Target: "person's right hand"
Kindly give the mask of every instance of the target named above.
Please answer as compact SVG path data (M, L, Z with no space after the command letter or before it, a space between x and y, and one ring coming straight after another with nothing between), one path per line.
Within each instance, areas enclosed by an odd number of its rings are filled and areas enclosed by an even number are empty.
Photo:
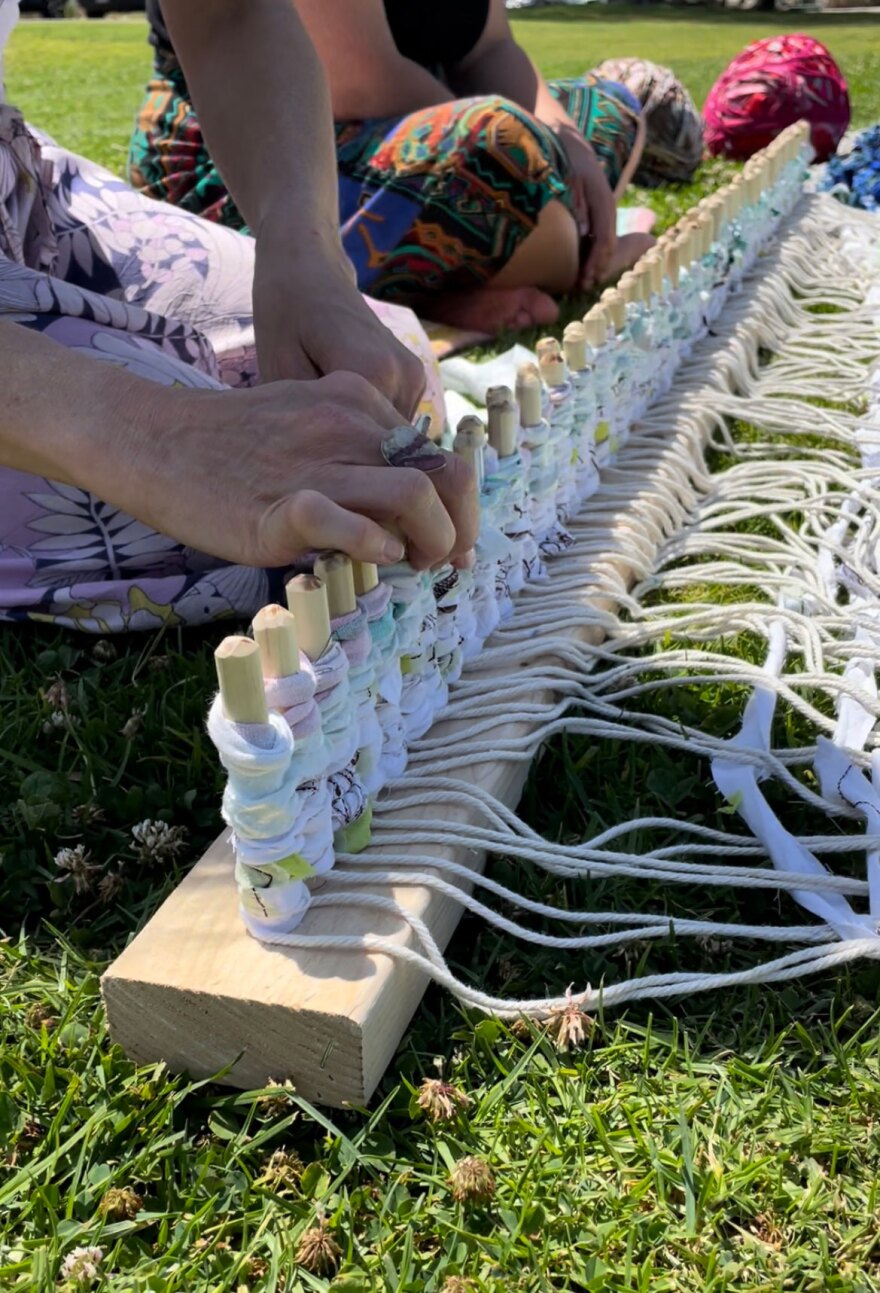
M571 165L572 179L572 194L579 234L590 238L589 253L580 269L577 287L581 290L587 290L604 282L616 242L616 201L604 171L591 145L573 125L559 128L558 136Z
M286 220L280 237L264 231L257 239L253 295L254 317L260 374L262 382L316 377L342 371L360 374L376 387L400 413L399 421L413 419L427 383L422 360L408 350L374 314L356 287L353 269L336 241L328 249L322 246L292 252L289 224Z
M381 440L402 421L398 412L363 377L341 371L315 380L277 382L245 391L184 390L145 386L146 414L128 422L133 427L102 471L111 479L89 482L93 491L169 537L211 555L239 564L279 568L309 550L333 548L365 562L386 564L403 558L402 535L410 563L424 569L449 559L463 565L477 538L479 512L474 473L451 453L443 470L431 473L388 466L381 455Z

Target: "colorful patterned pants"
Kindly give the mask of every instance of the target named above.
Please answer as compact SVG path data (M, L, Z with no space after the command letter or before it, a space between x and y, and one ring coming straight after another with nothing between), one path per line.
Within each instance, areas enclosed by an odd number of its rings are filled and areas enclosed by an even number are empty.
M44 141L40 151L16 114L0 106L0 318L36 331L98 363L109 363L166 386L208 387L248 386L257 380L251 301L254 240L183 211L147 200L109 172ZM0 620L39 620L100 633L206 623L216 619L251 616L262 604L283 595L284 573L228 564L182 545L79 488L0 467ZM422 329L409 309L370 301L384 323L427 364L430 394L424 410L442 418L442 396L437 369ZM16 228L17 214L30 210L23 229Z
M418 299L434 292L470 287L487 282L504 266L535 226L543 208L555 198L569 205L570 173L567 158L551 131L518 105L497 95L453 101L397 118L336 123L336 137L342 234L345 248L357 271L359 288L381 299ZM129 165L130 182L142 192L240 230L244 223L205 148L199 123L180 79L158 79L150 82L131 143ZM637 100L625 87L589 76L551 83L551 88L597 151L612 187L616 185L635 144L640 110Z

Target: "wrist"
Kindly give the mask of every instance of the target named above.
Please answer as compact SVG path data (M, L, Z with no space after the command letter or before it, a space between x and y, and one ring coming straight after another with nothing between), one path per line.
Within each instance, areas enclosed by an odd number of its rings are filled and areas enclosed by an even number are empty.
M148 524L154 523L151 500L155 499L159 470L173 458L175 437L186 434L188 397L197 393L163 386L115 369L105 372L100 399L85 408L77 433L72 439L75 452L68 465L68 480Z

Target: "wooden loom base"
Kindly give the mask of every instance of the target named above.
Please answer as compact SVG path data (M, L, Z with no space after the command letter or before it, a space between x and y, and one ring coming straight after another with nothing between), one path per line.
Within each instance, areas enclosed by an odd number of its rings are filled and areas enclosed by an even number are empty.
M102 986L112 1037L137 1061L159 1061L198 1078L220 1074L219 1081L245 1089L288 1078L305 1098L329 1106L366 1103L383 1075L428 984L423 972L388 956L351 952L323 952L265 946L248 936L239 918L231 852L224 832L104 975ZM585 505L585 522L576 524L577 537L603 534L603 561L584 559L584 584L571 601L598 611L612 604L591 591L586 579L606 571L630 586L641 574L619 556L622 532L645 554L655 549L659 538L646 503L656 480L680 475L682 450L697 463L700 449L692 432L670 426L669 434L638 450L644 472L642 487L619 512L610 512L602 487ZM310 910L299 929L306 934L378 934L406 942L411 935L390 917L352 907ZM423 920L441 948L445 947L461 915L460 905L428 888L374 888ZM524 762L476 765L471 781L513 808L518 804L529 769ZM460 848L419 846L424 853L435 851L476 871L483 868L486 855ZM433 810L453 824L475 820L466 807ZM568 638L595 643L603 636L595 627L564 630ZM432 737L452 736L462 724L440 721L431 730ZM499 742L529 731L523 723L498 728ZM511 677L508 668L504 674L481 673L489 693L496 675L501 693ZM425 813L410 809L395 816L417 822ZM532 698L540 703L550 698L546 690Z

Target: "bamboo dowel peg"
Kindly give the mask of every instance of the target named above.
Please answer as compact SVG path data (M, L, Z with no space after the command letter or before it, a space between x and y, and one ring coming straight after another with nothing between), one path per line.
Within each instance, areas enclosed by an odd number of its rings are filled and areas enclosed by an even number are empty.
M253 620L254 638L259 648L262 662L263 676L267 678L283 678L299 672L300 665L298 644L294 616L288 609L276 604L271 604L258 611Z
M542 385L539 371L534 364L523 364L518 368L516 382L516 399L520 409L521 422L523 426L537 426L542 420Z
M601 300L606 309L616 332L620 332L624 328L626 319L626 302L620 291L612 288L604 290Z
M242 636L229 636L223 640L214 653L215 664L224 714L231 722L243 724L266 724L269 718L264 689L260 648L254 640Z
M596 303L583 317L583 324L588 344L596 350L606 342L609 327L609 315L603 304Z
M680 274L681 260L681 248L678 240L671 240L665 248L665 273L674 289L678 287Z
M352 613L356 608L356 600L351 559L345 553L332 551L323 553L316 558L314 565L314 574L325 584L331 620Z
M294 577L286 584L286 595L289 608L294 615L299 645L310 661L314 661L320 658L327 648L331 639L330 618L327 591L321 580L313 574L303 574Z
M587 341L585 328L582 322L572 321L565 328L563 334L563 346L565 357L569 367L573 371L579 371L585 369L587 365Z
M487 429L489 442L498 455L500 459L509 457L517 453L518 421L517 407L509 387L494 387L487 394L488 403L487 414ZM493 398L489 398L493 392L504 392L504 398L497 394Z
M556 338L550 337L545 337L538 340L536 348L539 364L546 358L551 358L559 353L559 343Z
M353 577L355 592L358 597L362 596L376 588L379 582L378 569L374 563L355 561L353 565Z

